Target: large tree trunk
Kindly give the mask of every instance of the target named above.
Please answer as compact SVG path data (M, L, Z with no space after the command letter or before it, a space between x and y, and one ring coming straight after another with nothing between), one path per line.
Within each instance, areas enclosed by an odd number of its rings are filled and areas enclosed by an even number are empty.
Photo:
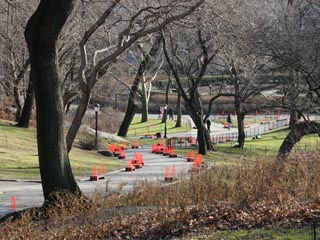
M170 86L171 84L171 80L172 82L170 75L169 78L168 83L166 87L165 98L165 104L167 107L168 110L169 96L168 98ZM165 123L165 122L167 119L167 111L164 111L161 123Z
M278 152L278 155L277 160L281 162L282 161L286 160L286 159L288 155L291 151L295 144L299 142L303 136L311 134L316 134L316 133L320 135L320 123L311 121L313 122L300 122L295 125L288 134L284 140Z
M176 106L176 114L177 116L176 123L175 127L177 128L182 126L182 117L181 102L181 95L179 91L178 92Z
M20 91L19 84L24 77L27 69L29 67L30 63L30 59L27 59L25 63L23 65L19 72L17 77L14 82L14 97L16 104L17 110L15 120L17 122L19 122L20 117L22 113L22 109L20 97ZM28 95L28 92L27 93Z
M137 107L135 103L135 100L140 82L143 75L145 71L146 65L147 64L146 59L141 62L137 73L134 81L131 87L127 106L127 110L125 114L124 118L121 124L118 132L118 136L126 137L130 125L134 117L136 110Z
M142 89L141 92L141 123L149 121L148 120L148 95L145 83L145 81L142 81L141 84Z
M126 137L128 132L129 127L133 119L136 112L137 107L133 99L130 97L129 97L126 114L125 115L123 120L121 124L118 132L118 136ZM130 95L131 96L131 92Z
M72 172L64 138L63 105L61 87L61 81L59 80L57 59L56 42L61 30L74 7L74 0L58 0L54 1L46 0L41 0L37 9L28 22L25 31L25 37L27 42L31 63L31 80L34 85L35 98L36 102L37 132L37 137L39 161L41 178L45 202L52 202L56 200L54 194L57 190L71 193L80 194L80 190L75 180Z
M245 148L244 147L245 139L244 122L244 114L242 113L238 113L237 111L237 116L238 132L238 144L239 145L235 146L241 149Z
M203 120L203 113L199 114L198 109L202 109L202 107L200 107L195 104L198 101L190 101L184 104L189 113L195 125L196 125L197 131L198 147L199 145L198 152L203 155L205 155L206 154L208 150L213 152L214 148L211 141L210 134L207 129L204 125Z
M90 91L92 91L88 88L84 87L82 89L82 95L76 112L69 129L67 133L66 139L67 151L69 153L71 151L73 142L76 137L78 130L80 129L82 120L86 112L87 108L90 98Z
M295 125L298 123L301 118L301 116L297 111L293 110L290 111L290 116L289 127L290 129L294 129Z
M241 105L241 95L240 90L239 81L236 68L233 65L230 71L233 76L235 94L234 101L235 109L237 114L238 134L238 144L239 145L235 146L243 150L245 141L244 122L244 114Z
M134 81L131 87L128 103L127 110L118 132L118 136L122 136L124 137L127 135L128 129L133 119L136 110L135 99L138 89L138 87L140 83L142 78L145 73L147 65L152 57L155 57L159 50L161 45L161 35L160 35L156 38L155 42L149 52L144 58L140 64Z
M18 86L15 85L14 88L14 94L13 94L14 96L16 108L15 121L16 122L18 122L21 114L22 109L20 97L20 92Z
M29 81L26 98L24 104L22 112L18 122L16 125L17 127L28 128L29 126L30 121L32 113L33 104L34 100L34 91L32 82L30 77Z

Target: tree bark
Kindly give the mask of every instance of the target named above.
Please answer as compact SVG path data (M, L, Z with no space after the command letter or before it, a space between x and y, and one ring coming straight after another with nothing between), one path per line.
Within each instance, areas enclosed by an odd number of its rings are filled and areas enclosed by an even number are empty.
M185 104L187 109L189 110L190 117L191 117L193 121L196 126L197 130L198 149L198 153L204 155L206 154L208 150L213 152L214 148L210 138L210 134L206 127L204 126L203 119L203 114L198 114L200 113L196 110L200 108L190 102Z
M320 135L320 123L312 121L310 122L300 122L296 124L295 125L287 135L279 149L277 159L279 161L285 161L288 155L291 151L295 144L299 142L303 136L311 134L316 134L316 133Z
M148 120L148 95L145 83L145 81L142 81L141 84L141 89L142 87L141 94L141 123L147 122Z
M32 113L33 104L34 100L34 91L32 82L30 77L29 81L26 98L24 104L22 112L18 122L16 125L18 127L24 128L28 128L29 126L30 121Z
M118 132L118 136L126 137L128 132L129 127L133 119L136 112L137 107L134 100L136 92L135 88L137 88L136 83L136 81L135 81L131 88L131 89L128 101L127 108L124 118L121 124Z
M81 62L78 75L81 91L81 96L84 96L81 107L78 107L76 114L67 135L67 146L68 152L71 150L73 142L81 125L81 122L86 110L84 104L89 102L91 91L99 78L106 74L108 67L114 63L119 55L123 53L128 48L136 41L140 38L149 34L160 31L164 27L170 23L185 17L197 9L205 0L200 0L184 12L177 15L174 15L166 19L157 25L131 34L131 38L123 42L116 47L118 48L100 60L93 66L91 70L88 69L86 44L95 31L104 24L107 18L112 14L113 10L121 0L114 0L107 9L89 29L85 32L80 44L80 50ZM123 40L124 31L130 31L132 26L129 24L128 28L118 35L118 39ZM141 11L132 17L134 18L141 14Z
M70 164L64 136L64 131L63 112L64 112L61 88L61 83L59 76L57 54L56 46L58 37L64 25L74 6L75 0L58 0L54 1L46 0L41 0L37 9L28 21L25 32L25 36L29 52L31 64L31 80L34 85L34 89L36 105L37 129L37 137L39 161L42 185L45 201L50 203L56 201L55 192L67 192L76 194L80 194L80 190L74 178Z
M127 133L130 125L132 121L136 110L135 99L138 89L138 87L144 74L145 74L146 68L151 58L155 56L158 52L160 48L161 44L161 37L160 35L156 38L155 42L149 52L144 58L141 62L134 81L131 87L126 114L122 122L118 132L118 136L123 136L123 137L127 136Z
M203 119L203 110L200 96L198 87L200 82L204 75L208 65L211 60L212 60L213 56L209 58L205 45L205 41L202 41L201 36L201 32L202 31L198 30L199 40L203 53L202 64L199 70L197 77L189 76L191 83L187 91L186 91L182 85L182 82L177 69L173 64L167 50L166 41L164 34L163 35L163 48L165 57L175 79L180 93L185 103L185 106L197 128L198 146L198 152L204 156L208 150L210 151L215 150L211 142L210 134L204 126Z
M237 114L238 134L238 145L235 147L242 149L244 148L245 139L244 124L244 115L243 110L241 104L241 97L240 88L239 84L238 73L235 67L233 66L232 66L230 71L233 77L234 89L235 90L234 101L235 109Z
M176 113L177 117L175 127L177 128L182 126L182 118L181 103L181 95L179 91L178 92L176 106Z
M19 72L17 77L14 82L14 96L16 104L17 110L15 119L16 123L17 121L18 123L21 116L22 112L22 109L20 97L20 91L18 86L20 82L24 77L27 70L30 64L30 59L27 59L25 63L23 65ZM29 86L28 87L29 89ZM27 93L28 95L28 92ZM27 99L27 96L26 97Z
M167 107L168 110L169 96L168 98L169 92L169 91L171 83L172 79L171 81L171 76L169 76L169 79L166 87L165 96L165 103ZM164 111L164 112L161 123L165 123L165 122L167 119L167 111Z

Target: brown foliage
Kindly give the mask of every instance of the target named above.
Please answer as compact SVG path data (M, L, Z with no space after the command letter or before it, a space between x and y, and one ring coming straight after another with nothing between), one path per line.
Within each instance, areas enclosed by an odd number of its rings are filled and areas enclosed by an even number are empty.
M93 197L92 207L84 207L83 202L74 200L71 205L60 204L58 208L54 208L44 221L34 221L29 214L24 215L19 221L3 223L0 227L3 239L129 239L166 239L174 237L191 236L196 236L209 233L216 230L228 230L242 228L264 227L285 224L298 224L312 220L320 216L320 187L318 183L320 179L319 173L320 167L318 152L305 158L297 157L283 165L278 165L262 160L257 161L254 165L240 165L233 169L225 167L221 168L214 167L208 170L204 169L194 173L188 178L166 185L144 181L125 197L120 194L123 185L116 189L112 189L107 185L105 195L99 194Z

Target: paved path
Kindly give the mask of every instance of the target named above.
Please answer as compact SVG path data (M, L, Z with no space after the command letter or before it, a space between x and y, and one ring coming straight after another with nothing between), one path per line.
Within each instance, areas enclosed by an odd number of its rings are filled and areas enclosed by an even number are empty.
M126 149L127 159L133 158L135 152L139 152L143 155L145 164L142 168L131 172L127 172L123 169L119 171L111 172L106 174L104 179L97 181L89 181L89 177L85 179L78 180L79 187L85 194L89 195L98 191L103 193L105 190L107 180L110 187L115 187L122 183L126 183L122 190L124 194L127 193L137 184L141 181L153 181L165 184L164 180L166 167L171 167L175 165L177 176L185 175L191 169L192 164L182 157L170 158L161 154L151 154L151 147L141 147L138 149ZM0 217L10 212L11 210L11 200L12 196L16 197L16 202L17 210L21 210L30 207L41 206L44 200L43 197L41 182L19 181L0 181ZM125 160L119 160L125 163L128 162Z
M126 151L128 159L132 158L136 151L144 155L145 166L142 168L132 172L126 172L123 170L107 173L104 179L97 181L89 181L89 178L78 180L79 187L85 194L90 195L97 191L105 192L106 182L112 187L116 187L120 184L125 183L123 189L123 193L128 193L133 186L144 180L164 183L165 171L166 167L176 166L177 176L182 175L190 170L192 164L188 162L183 157L173 158L169 158L165 156L151 153L151 147L142 147L138 149L130 149ZM43 202L43 196L41 182L19 181L0 181L0 217L10 212L11 210L11 200L12 196L16 197L16 202L17 210L25 209L30 207L41 206ZM232 128L231 130L224 128L222 124L212 123L211 128L212 129L211 134L212 137L222 134L226 134L237 133L237 129ZM175 137L196 137L197 133L197 129L193 129L189 132L170 134L167 135L168 138ZM126 160L118 160L122 161L126 162Z

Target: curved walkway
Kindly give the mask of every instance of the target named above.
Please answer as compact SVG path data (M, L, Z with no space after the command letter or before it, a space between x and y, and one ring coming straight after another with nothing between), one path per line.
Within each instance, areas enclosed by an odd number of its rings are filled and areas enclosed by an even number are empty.
M138 149L130 149L126 150L126 159L132 158L136 152L142 154L144 159L145 165L140 169L130 172L125 172L124 169L117 171L108 173L103 176L104 178L97 181L89 181L89 176L85 179L81 179L77 180L81 190L88 195L93 194L96 192L105 192L107 181L111 188L124 184L123 193L128 193L132 187L144 180L165 183L164 179L166 173L166 169L175 166L177 176L182 176L187 173L191 169L192 164L182 157L170 158L161 154L152 154L151 146L143 146ZM44 200L43 197L41 182L31 181L0 181L0 217L12 211L11 209L12 197L15 197L16 201L16 210L20 210L31 207L41 206ZM222 124L211 123L211 138L218 143L219 136L226 140L228 135L237 136L237 129L225 129ZM283 120L283 122L276 121L277 127L273 121L273 123L252 125L247 131L246 129L247 136L259 134L271 130L270 124L272 124L272 128L279 127L285 124L287 120ZM197 133L197 129L193 129L189 132L172 134L168 134L168 138L175 137L196 137ZM119 160L125 162L126 164L127 160Z
M81 179L77 180L80 188L87 196L99 192L104 193L106 188L107 183L113 189L121 184L125 184L122 190L123 194L127 193L136 185L143 181L152 181L165 184L165 176L167 167L170 169L175 166L177 176L182 176L186 175L193 165L182 157L170 158L161 154L152 154L151 146L147 147L142 146L138 149L130 149L126 150L126 159L132 158L136 152L142 154L144 161L144 166L141 168L131 172L127 172L123 169L118 171L111 172L99 176L104 178L97 181L90 181L89 178ZM44 200L43 197L41 182L21 181L1 181L0 186L0 217L11 212L11 201L14 196L16 200L16 210L20 210L32 207L41 206ZM123 161L126 165L127 160L118 160Z

